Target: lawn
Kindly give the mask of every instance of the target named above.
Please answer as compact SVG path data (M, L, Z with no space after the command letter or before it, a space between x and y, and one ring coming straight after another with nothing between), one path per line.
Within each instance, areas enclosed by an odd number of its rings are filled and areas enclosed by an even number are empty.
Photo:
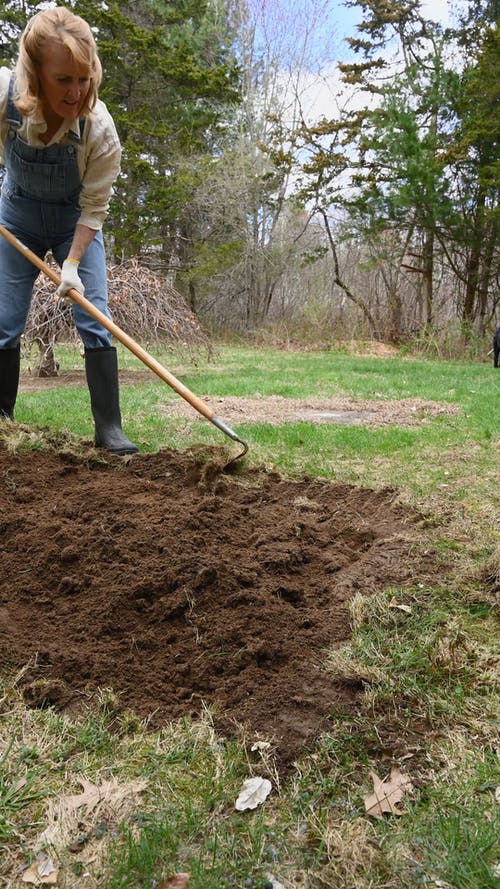
M0 699L0 886L17 887L29 864L62 887L202 889L395 889L437 885L446 889L489 889L498 885L498 658L496 608L500 582L499 475L500 373L487 364L416 359L409 356L382 358L337 352L309 353L220 346L210 362L200 355L196 365L166 352L154 355L197 396L208 401L250 446L239 475L259 466L296 480L307 477L369 489L393 489L395 502L419 512L426 541L437 555L435 578L354 596L350 602L352 634L345 644L316 654L332 672L361 688L357 710L338 715L285 772L278 769L268 738L220 737L208 706L197 719L184 718L154 730L133 712L118 708L112 688L102 688L75 716L52 707L27 707L21 692L24 671L4 668ZM201 445L226 447L232 455L239 447L190 407L179 413L179 397L161 380L131 373L142 369L139 361L121 349L119 366L132 374L122 386L122 410L127 433L146 454ZM29 452L47 447L50 434L79 453L79 440L91 440L92 428L86 387L44 384L32 389L24 377L13 426L3 433L4 444L29 460ZM384 404L384 422L355 424L274 417L273 404L284 402ZM392 811L375 818L366 808L375 775L386 780L396 767ZM270 780L272 793L252 809L237 810L234 802L250 774ZM78 352L60 349L61 372L82 368ZM268 406L265 418L253 416L255 399ZM402 772L411 784L397 785ZM242 410L233 413L235 398Z

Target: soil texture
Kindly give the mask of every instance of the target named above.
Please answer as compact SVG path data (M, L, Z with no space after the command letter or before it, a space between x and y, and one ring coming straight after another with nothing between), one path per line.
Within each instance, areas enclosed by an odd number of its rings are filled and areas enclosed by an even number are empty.
M252 737L271 740L283 765L297 757L339 713L353 712L362 690L362 683L335 676L325 668L326 653L350 638L349 602L357 593L368 595L391 586L414 585L433 572L432 555L425 547L419 517L402 506L393 490L373 490L304 477L296 481L242 461L231 474L222 470L227 450L212 447L115 459L92 450L78 456L61 446L12 454L0 439L0 668L26 668L20 681L28 706L51 706L77 714L99 688L113 688L121 707L131 709L155 728L185 715L197 716L205 705L214 711L217 730L232 736L243 730Z

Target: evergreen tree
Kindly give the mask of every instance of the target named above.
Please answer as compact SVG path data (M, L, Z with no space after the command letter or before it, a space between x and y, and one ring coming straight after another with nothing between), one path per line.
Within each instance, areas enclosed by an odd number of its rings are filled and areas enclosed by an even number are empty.
M17 57L19 37L27 22L33 15L46 5L42 2L27 2L27 0L4 0L3 7L0 12L0 66L11 67Z
M74 0L71 7L95 26L105 77L101 93L115 119L123 147L122 171L112 206L111 217L116 255L140 254L153 247L163 267L189 266L194 236L189 230L189 202L197 183L196 162L187 176L186 157L213 156L227 115L238 100L238 69L231 46L231 36L223 14L225 4L183 0L168 3L157 0L111 1L104 5L94 0Z
M464 333L468 336L476 317L482 332L492 301L492 289L498 245L498 176L499 108L498 0L471 0L457 29L445 29L422 16L418 0L397 3L366 0L349 4L361 6L365 20L357 27L363 38L349 40L352 47L364 60L340 66L347 81L378 97L378 109L359 114L354 135L358 153L357 172L353 180L358 190L358 199L349 205L351 220L365 221L365 237L378 228L395 227L408 241L412 269L421 275L426 327L432 326L434 314L435 260L438 252L441 265L447 263L456 277L457 302ZM450 55L452 44L460 53L458 60ZM389 53L391 43L399 49L395 56Z
M188 263L192 234L187 229L189 200L197 183L196 164L187 176L186 157L213 156L230 111L239 100L239 72L232 46L233 41L226 0L132 0L100 2L96 0L68 0L66 5L89 22L95 33L104 73L100 94L114 118L123 147L122 167L105 229L116 258L154 251L163 267ZM18 0L10 0L0 15L4 64L10 64L16 55L19 35L29 17L47 4L43 2L29 4Z
M470 16L465 17L459 35L464 45L470 33L468 60L463 72L456 104L458 123L448 155L455 185L457 221L450 235L452 260L458 274L464 282L464 296L461 314L464 332L467 336L476 322L480 333L484 332L494 312L497 286L497 274L500 245L500 82L498 74L500 67L500 39L498 23L487 20L496 12L499 16L498 4L484 4L480 20L470 32Z

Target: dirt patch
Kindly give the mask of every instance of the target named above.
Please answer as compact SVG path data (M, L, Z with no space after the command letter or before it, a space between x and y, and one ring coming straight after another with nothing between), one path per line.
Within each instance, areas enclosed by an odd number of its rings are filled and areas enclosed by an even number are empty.
M366 400L347 398L319 398L295 399L274 395L265 397L203 397L202 399L213 412L227 423L258 422L276 425L287 422L305 421L319 423L333 423L345 425L363 425L373 428L389 425L408 427L425 424L435 417L453 416L460 411L456 405L415 398L395 400ZM21 376L20 391L41 391L57 387L86 386L84 370L62 371L58 377L42 378L26 373ZM201 419L199 414L183 399L174 393L166 384L162 384L165 389L164 414L174 418ZM153 382L157 379L149 370L120 370L120 384L125 385Z
M408 399L385 401L379 401L344 398L320 398L294 399L274 395L254 398L226 397L222 398L206 397L202 399L215 414L231 424L247 422L258 422L276 425L288 422L304 421L318 423L331 423L345 425L363 425L373 428L389 425L409 427L425 424L432 418L442 416L452 416L458 413L459 408L453 404L435 402L422 399ZM171 417L186 417L193 414L193 410L183 399L165 405L164 411Z
M40 377L33 373L25 371L21 374L19 388L20 391L33 392L43 391L60 387L69 387L86 386L86 380L85 371L82 366L82 369L77 369L60 371L57 376L44 377ZM120 369L119 375L121 384L138 384L154 382L156 378L150 370L130 370Z
M233 734L238 726L275 741L282 763L292 760L328 725L333 714L356 709L362 684L343 681L324 670L325 652L350 638L348 603L356 593L371 594L390 585L413 584L435 572L432 555L423 547L417 517L397 503L397 494L307 478L295 481L261 468L240 467L237 474L227 475L219 470L225 450L218 448L99 460L91 449L85 459L60 450L34 451L24 456L9 453L0 440L0 528L3 566L0 581L0 664L9 668L31 664L23 679L25 700L30 706L54 706L76 711L97 688L114 688L123 707L129 707L156 727L188 714L197 716L205 703L216 710L218 729Z

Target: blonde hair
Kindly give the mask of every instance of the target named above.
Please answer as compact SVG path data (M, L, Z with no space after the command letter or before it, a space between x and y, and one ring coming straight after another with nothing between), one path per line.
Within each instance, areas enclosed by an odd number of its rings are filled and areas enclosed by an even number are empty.
M72 61L88 72L91 79L90 88L79 115L84 116L90 112L97 102L99 88L102 78L102 68L98 55L95 40L91 30L86 21L65 8L60 7L41 11L31 18L21 35L18 59L15 71L16 87L15 104L23 115L36 117L40 115L42 103L37 66L43 63L44 50L49 42L56 42L67 49Z

